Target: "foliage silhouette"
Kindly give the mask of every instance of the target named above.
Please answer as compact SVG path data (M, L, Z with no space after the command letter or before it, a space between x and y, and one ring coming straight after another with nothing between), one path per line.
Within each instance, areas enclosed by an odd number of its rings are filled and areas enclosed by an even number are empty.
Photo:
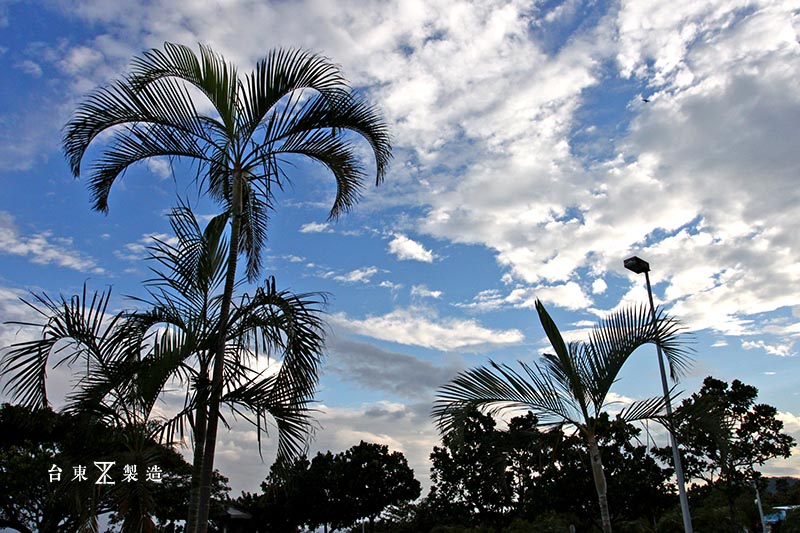
M110 291L56 300L39 294L31 306L41 316L41 322L23 324L40 329L41 338L12 345L2 359L2 373L7 379L5 389L28 406L39 408L47 406L45 375L48 360L56 365L80 363L87 369L67 398L66 411L92 413L110 425L135 429L140 443L157 437L167 442L191 428L195 441L203 439L202 429L197 423L198 413L207 409L208 371L222 330L227 357L220 402L255 425L260 441L269 418L277 425L279 459L301 453L311 427L308 406L313 397L324 343L322 315L317 307L324 302L324 295L306 294L297 295L276 289L274 278L250 295L244 294L234 303L227 329L219 328L222 298L220 291L228 245L223 233L226 215L217 216L202 231L191 211L185 205L172 211L171 220L176 243L157 242L150 251L157 265L148 286L149 298L135 300L146 307L140 311L121 311L113 316L107 313ZM185 388L185 404L173 414L154 414L154 406L164 389L177 383ZM260 355L268 358L281 357L280 363L257 372L252 364ZM193 483L197 478L197 469L193 469Z
M710 376L705 379L699 392L684 400L674 413L673 422L685 468L687 478L704 481L707 489L718 489L725 495L728 511L728 520L731 530L741 529L737 498L746 493L748 499L753 495L752 482L757 481L760 475L755 468L776 457L789 458L795 442L791 436L782 432L784 423L776 417L777 411L774 407L764 404L755 404L758 390L736 379L730 384ZM669 447L656 451L663 459L672 453Z
M624 364L638 347L650 343L660 345L667 359L673 378L681 374L689 364L688 351L679 338L680 327L675 320L659 312L655 321L651 319L650 310L642 306L626 308L609 316L594 328L586 342L566 344L557 327L541 303L537 300L536 307L540 321L555 353L544 355L541 364L534 362L532 366L520 361L521 372L505 364L490 363L489 367L480 367L462 372L452 381L440 389L433 414L442 433L459 435L470 412L477 407L493 414L512 409L523 409L531 412L545 425L566 424L575 427L583 439L590 458L601 516L602 529L611 532L611 520L608 506L607 485L597 438L597 425L608 395ZM633 403L617 415L626 422L659 417L664 405L664 398L660 396Z

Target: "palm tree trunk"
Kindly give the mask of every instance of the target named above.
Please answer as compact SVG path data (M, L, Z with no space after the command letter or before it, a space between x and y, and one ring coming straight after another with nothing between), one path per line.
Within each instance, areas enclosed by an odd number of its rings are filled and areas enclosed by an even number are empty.
M594 436L590 436L587 443L596 490L598 495L598 499L601 515L602 528L604 533L611 533L612 529L611 524L607 498L607 486L599 448Z
M243 184L241 169L233 169L232 179L231 228L229 252L225 285L220 309L218 345L214 357L213 374L211 383L207 427L204 446L200 492L197 515L198 519L195 529L196 533L206 533L207 529L211 490L211 479L213 471L220 405L225 357L226 335L235 282L241 229Z
M207 369L204 364L199 371L198 395L193 436L194 440L193 468L192 473L189 512L186 531L191 532L195 531L198 519L198 509L202 476L202 471L207 423L208 387Z

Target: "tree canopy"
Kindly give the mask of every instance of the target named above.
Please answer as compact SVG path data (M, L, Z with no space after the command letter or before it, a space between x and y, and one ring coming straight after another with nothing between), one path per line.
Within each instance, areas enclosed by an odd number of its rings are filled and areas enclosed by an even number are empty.
M263 527L270 531L295 531L301 524L313 529L323 527L326 531L350 527L360 520L367 520L371 531L376 519L389 507L412 501L420 495L421 487L402 452L390 452L387 446L363 441L347 450L337 454L319 452L311 461L303 457L285 464L276 463L272 466L268 477L261 485L262 495L245 494L236 502L255 516L256 529Z
M705 379L699 392L684 400L674 413L674 426L687 478L704 482L707 490L720 490L724 495L727 503L731 530L738 528L737 498L744 493L751 494L751 484L760 476L756 467L764 465L769 459L780 457L788 458L795 443L794 438L783 432L783 422L777 418L777 409L769 405L756 403L758 389L735 379L730 383L709 376ZM671 454L669 447L657 451L664 459Z

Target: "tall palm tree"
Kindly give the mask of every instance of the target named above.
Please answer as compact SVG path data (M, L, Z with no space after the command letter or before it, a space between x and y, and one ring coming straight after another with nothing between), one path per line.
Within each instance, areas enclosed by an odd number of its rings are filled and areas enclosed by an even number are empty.
M109 129L111 139L91 169L89 180L96 210L106 212L112 184L133 164L152 157L186 159L196 163L198 184L229 214L230 240L219 326L222 332L228 327L239 254L243 249L247 260L247 276L250 281L257 279L268 218L276 188L281 188L287 176L282 169L288 155L301 155L320 162L334 175L337 191L329 216L334 219L356 203L367 175L358 158L350 131L360 135L370 144L376 160L376 184L382 181L392 154L387 127L377 110L352 94L337 66L324 57L297 50L276 50L269 53L250 73L240 78L236 67L203 45L198 56L186 46L166 43L163 50L153 49L134 59L130 75L89 95L66 126L63 146L74 176L78 177L86 150L99 134ZM189 531L205 531L216 441L219 407L225 362L224 335L220 335L214 356L208 398L208 418L201 409L195 422L204 437L194 443L200 450L201 486L195 513L190 516ZM207 114L198 110L192 92L201 94L213 111Z
M446 434L457 434L472 409L479 408L493 415L509 409L522 409L532 412L542 424L571 425L583 436L589 455L600 508L603 532L610 533L611 527L606 490L606 481L596 435L596 427L599 416L607 403L607 397L624 364L638 347L648 343L660 344L669 364L673 380L688 368L690 360L688 350L678 337L681 328L674 319L659 313L655 321L651 319L650 311L644 307L626 308L609 316L593 329L587 341L565 343L557 327L539 300L535 308L555 354L544 354L542 362L529 365L520 361L521 372L508 365L491 362L489 366L466 370L440 389L432 414L436 418L440 431ZM664 398L659 396L631 404L617 415L627 422L658 417L664 406Z

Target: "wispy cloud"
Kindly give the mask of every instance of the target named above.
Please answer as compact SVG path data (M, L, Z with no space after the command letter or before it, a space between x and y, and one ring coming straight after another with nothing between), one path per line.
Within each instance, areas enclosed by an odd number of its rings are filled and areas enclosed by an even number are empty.
M310 222L302 225L300 229L300 233L314 233L331 232L331 230L328 223L324 223Z
M511 308L530 309L534 308L537 299L544 303L571 310L586 309L592 305L592 301L577 283L570 281L570 282L551 285L542 285L535 287L518 286L505 295L496 289L480 291L471 302L455 304L459 307L481 311L488 311L500 309L506 307Z
M334 275L332 279L345 283L368 283L374 275L378 273L378 269L373 266L365 267L353 270L343 275Z
M53 264L82 272L101 274L105 272L94 259L83 253L74 249L72 238L57 237L50 231L44 231L22 236L12 217L8 212L0 211L0 253L25 257L34 263L42 265Z
M430 290L425 284L418 285L412 285L410 293L412 297L428 298L439 299L442 295L442 291L436 290Z
M114 255L118 258L125 261L140 261L148 257L148 248L156 244L156 240L160 241L172 246L176 246L178 242L176 237L172 235L161 233L149 233L143 235L138 241L124 244L122 249L114 250Z
M419 346L444 351L466 350L471 351L489 346L518 344L524 340L523 334L517 329L495 330L480 325L477 321L454 318L440 317L429 309L418 307L398 309L384 315L370 316L364 319L353 319L342 313L331 315L331 323L334 327L357 334L401 344Z
M794 344L793 342L770 344L762 340L757 340L755 341L742 341L741 344L742 348L746 350L759 349L764 350L766 353L782 357L786 357L795 355Z
M31 60L23 60L15 66L27 74L37 78L42 76L42 70L41 66L37 63Z
M417 400L428 398L432 400L436 389L451 379L465 366L461 359L450 359L443 367L407 354L385 350L371 344L347 340L337 336L332 336L327 345L332 355L329 365L331 371L337 374L343 380L355 383L363 388Z

